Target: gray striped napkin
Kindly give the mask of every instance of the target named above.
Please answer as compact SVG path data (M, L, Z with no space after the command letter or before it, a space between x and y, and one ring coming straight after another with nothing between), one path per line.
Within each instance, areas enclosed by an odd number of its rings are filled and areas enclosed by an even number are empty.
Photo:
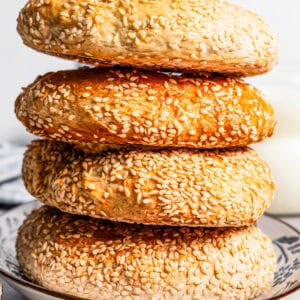
M34 199L26 190L23 185L21 177L21 170L23 155L26 147L16 146L4 141L0 141L0 204L10 205L22 203L31 201Z

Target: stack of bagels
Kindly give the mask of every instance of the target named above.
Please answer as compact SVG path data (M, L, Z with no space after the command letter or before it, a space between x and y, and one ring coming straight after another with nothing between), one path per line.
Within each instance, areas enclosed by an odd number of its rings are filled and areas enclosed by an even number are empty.
M278 59L277 37L263 20L253 13L222 0L30 0L20 13L18 20L18 30L25 44L41 52L94 65L98 67L49 73L39 77L22 92L16 102L16 115L29 131L43 138L32 142L24 156L23 179L27 190L46 205L30 214L20 228L16 246L19 263L26 276L46 288L69 295L90 299L252 299L270 286L275 269L276 261L271 241L254 224L271 203L275 186L269 168L262 158L247 145L261 141L272 135L276 122L276 113L261 91L244 81L241 77L260 74L269 71Z

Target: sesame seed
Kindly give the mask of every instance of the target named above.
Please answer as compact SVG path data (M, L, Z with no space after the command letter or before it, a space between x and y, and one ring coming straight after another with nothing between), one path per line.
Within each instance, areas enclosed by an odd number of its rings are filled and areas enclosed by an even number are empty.
M144 204L148 204L152 202L152 199L150 198L146 198L148 199L143 199L143 202Z
M95 190L96 189L96 185L94 183L90 183L89 182L88 187L90 190Z

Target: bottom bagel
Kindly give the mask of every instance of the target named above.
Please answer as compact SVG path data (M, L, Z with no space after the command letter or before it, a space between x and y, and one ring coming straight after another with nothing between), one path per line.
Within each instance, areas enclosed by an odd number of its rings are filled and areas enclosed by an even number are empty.
M276 263L275 256L271 241L255 226L236 228L219 229L180 227L147 226L113 222L62 213L54 208L44 206L30 214L20 229L16 245L19 264L25 274L35 282L49 289L87 299L231 299L250 299L258 295L271 284Z

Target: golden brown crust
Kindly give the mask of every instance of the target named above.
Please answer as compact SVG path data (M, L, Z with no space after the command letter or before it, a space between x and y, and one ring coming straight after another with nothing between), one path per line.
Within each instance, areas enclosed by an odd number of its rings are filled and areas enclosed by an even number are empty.
M181 75L167 75L162 73L141 71L134 69L82 69L47 74L39 78L32 84L28 86L16 101L16 112L17 116L30 132L46 138L74 143L83 142L128 144L140 144L167 147L212 148L242 146L260 141L272 135L276 122L276 116L273 108L262 93L252 86L239 79L219 77L197 77Z
M234 226L240 226L252 224L260 217L272 201L274 190L274 183L268 167L255 151L249 148L203 151L187 149L151 151L138 150L102 153L97 155L86 155L75 151L71 145L59 142L45 141L34 141L29 147L24 157L23 168L23 180L28 191L47 205L54 206L65 212L124 222L160 225L185 226L207 226L211 227Z
M20 13L18 20L18 30L25 44L37 50L62 57L87 61L94 63L131 66L153 69L167 69L191 72L205 71L246 76L267 72L278 61L278 44L277 37L266 23L256 14L225 1L217 0L188 0L142 1L138 0L120 1L88 0L83 2L78 0L30 0Z
M206 229L182 227L156 227L116 223L69 215L45 206L30 214L20 229L16 246L19 263L25 274L35 282L49 289L88 299L104 300L109 299L178 299L227 299L251 299L259 294L271 284L276 264L275 254L270 240L256 226L224 229Z

